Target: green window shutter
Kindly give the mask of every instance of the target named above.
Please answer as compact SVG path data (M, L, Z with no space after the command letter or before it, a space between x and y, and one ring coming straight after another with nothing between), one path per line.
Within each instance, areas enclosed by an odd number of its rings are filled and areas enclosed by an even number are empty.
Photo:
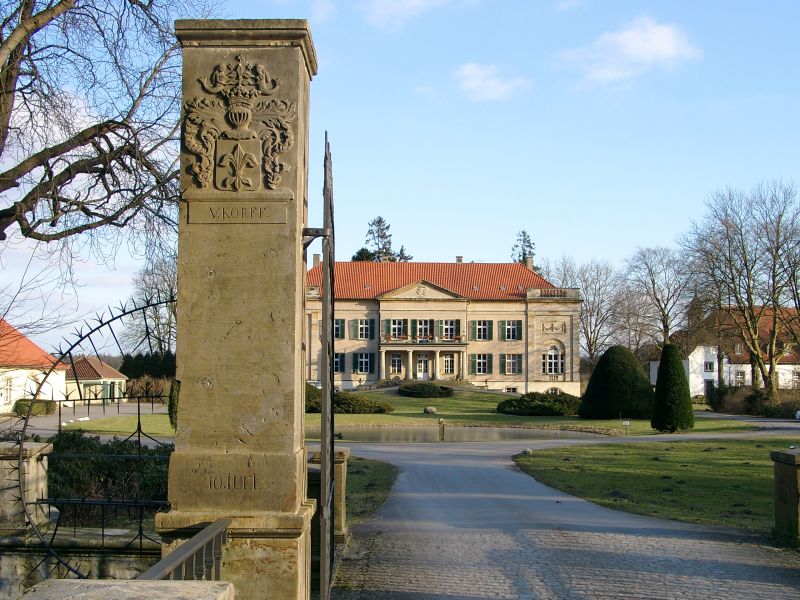
M493 372L493 355L488 353L487 358L487 374L492 374Z
M391 319L386 319L384 322L384 329L385 335L387 339L391 337Z
M403 319L402 322L402 335L405 337L409 336L408 335L408 319Z
M522 358L523 354L517 354L516 357L516 363L517 367L516 370L516 374L519 374L523 372Z
M375 340L376 321L375 319L369 319L369 339L371 340Z
M417 329L418 331L417 324L417 320L412 318L411 323L411 333L412 339L416 339L417 337Z
M506 321L500 321L498 322L499 332L499 340L502 341L506 341L507 337L506 336Z
M471 375L475 375L477 370L477 358L476 354L470 354L469 357L469 374Z
M516 338L517 340L521 340L523 339L522 330L522 320L517 320L516 323Z
M372 374L375 372L375 355L374 353L370 353L368 357L369 365L369 373Z
M350 321L350 339L358 339L358 327L359 321L358 319L354 319Z
M444 329L443 320L438 320L438 326L437 324L438 332L438 336L441 340L444 334Z
M344 339L345 337L345 320L343 319L336 319L336 322L338 325L339 334L337 339Z
M358 353L353 353L352 358L352 371L353 373L357 373L358 369Z
M506 354L500 354L500 369L499 373L501 374L505 374L506 372Z
M545 353L546 354L542 354L542 373L545 374L547 373L547 354Z
M433 319L429 319L428 322L428 329L429 337L433 338L434 333L435 329L435 323Z
M461 321L460 320L456 320L455 323L455 336L457 337L461 335L461 329L460 325Z
M492 340L493 338L493 321L489 320L491 321L488 321L488 340Z
M472 320L470 321L469 322L469 331L470 331L469 335L469 339L472 340L476 340L477 338L477 322L473 320Z

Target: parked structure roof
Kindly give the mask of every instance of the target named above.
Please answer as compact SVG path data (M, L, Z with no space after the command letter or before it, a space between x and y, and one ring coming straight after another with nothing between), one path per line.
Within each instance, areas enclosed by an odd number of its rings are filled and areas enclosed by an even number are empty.
M96 357L82 357L75 360L68 370L66 378L74 380L77 373L77 380L123 379L128 380L126 376Z
M521 263L460 263L402 262L336 262L334 272L334 297L338 299L374 299L386 293L411 284L424 281L435 285L470 300L518 300L527 298L527 289L555 287L538 274ZM319 265L309 270L306 281L309 286L321 286L323 268Z
M4 319L0 318L0 367L43 369L48 369L57 363L57 359L45 351ZM56 368L65 368L65 365L59 364Z

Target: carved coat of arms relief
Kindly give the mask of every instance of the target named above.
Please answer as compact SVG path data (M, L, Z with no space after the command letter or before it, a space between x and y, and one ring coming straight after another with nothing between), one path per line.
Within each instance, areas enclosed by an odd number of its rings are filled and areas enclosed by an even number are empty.
M236 56L236 62L216 65L208 78L197 79L206 95L187 100L184 106L184 143L186 150L195 157L188 170L197 188L233 192L255 192L263 189L275 190L283 173L289 169L288 165L280 160L280 155L293 146L293 135L290 125L295 119L296 107L294 103L274 97L280 81L270 77L263 65L246 62L242 56Z

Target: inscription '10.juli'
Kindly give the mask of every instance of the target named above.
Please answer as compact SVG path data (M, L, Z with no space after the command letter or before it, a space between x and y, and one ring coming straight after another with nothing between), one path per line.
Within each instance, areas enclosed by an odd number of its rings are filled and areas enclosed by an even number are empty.
M212 474L208 475L208 489L220 491L256 491L256 474L238 474L228 473L225 475L216 475Z

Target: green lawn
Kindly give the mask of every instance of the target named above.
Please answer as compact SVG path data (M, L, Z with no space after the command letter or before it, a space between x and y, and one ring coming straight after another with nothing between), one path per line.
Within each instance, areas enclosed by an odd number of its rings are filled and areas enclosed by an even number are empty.
M346 517L348 526L370 518L386 500L397 476L397 469L393 465L383 462L365 459L352 456L348 459L346 489Z
M770 451L798 444L798 439L776 438L763 438L756 440L724 440L664 442L586 446L535 451L530 455L520 454L514 458L519 466L542 483L607 507L650 516L714 525L743 528L768 533L774 524L773 466L769 455Z
M418 399L400 396L395 388L358 392L376 400L387 401L396 408L392 414L359 415L337 414L334 419L337 426L382 426L433 425L442 417L450 425L477 425L503 427L531 427L565 429L596 432L611 435L625 435L621 420L584 420L577 417L524 417L498 414L494 412L497 405L506 396L471 390L457 390L452 398ZM66 428L83 430L98 434L128 435L135 427L136 420L135 416L118 416L71 424ZM696 419L695 432L744 432L755 428L738 421L710 419ZM143 428L148 434L159 437L171 437L174 433L171 428L166 414L156 415L143 415ZM631 420L629 435L649 435L657 433L650 428L649 420ZM311 439L318 439L320 414L307 414L306 419L307 436ZM423 414L424 406L436 406L438 415Z

